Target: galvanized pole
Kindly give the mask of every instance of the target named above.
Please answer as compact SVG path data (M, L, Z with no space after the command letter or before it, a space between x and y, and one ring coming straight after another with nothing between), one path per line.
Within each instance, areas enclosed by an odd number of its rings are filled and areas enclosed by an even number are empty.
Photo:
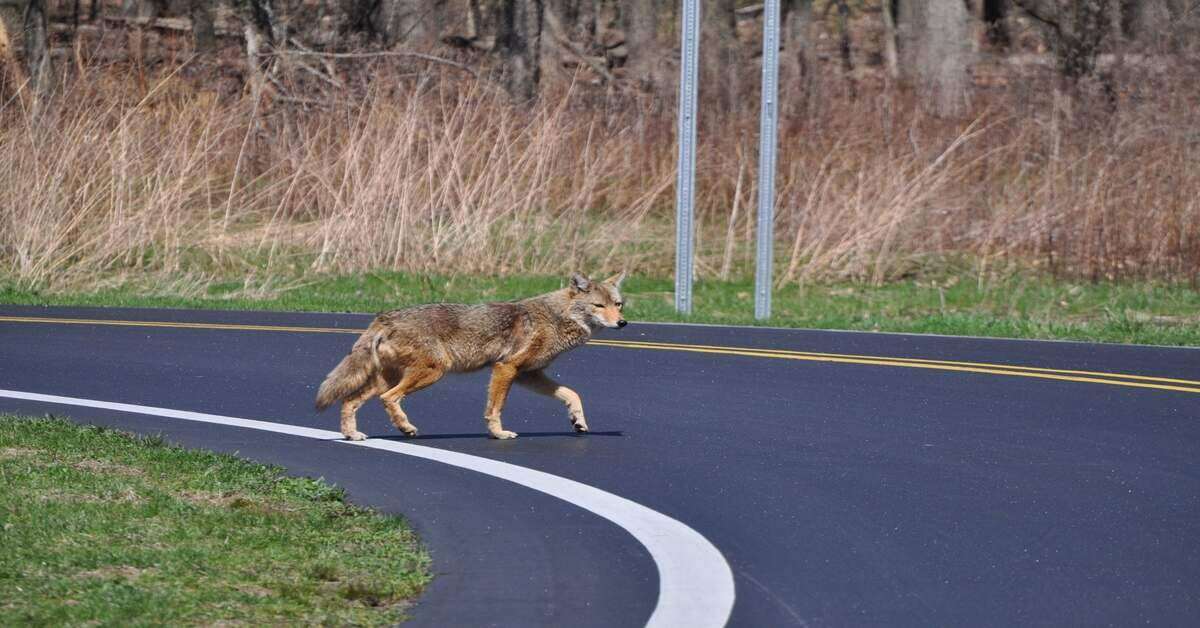
M677 224L675 287L675 307L677 312L688 315L692 312L693 262L694 229L693 224L696 127L696 111L700 30L700 0L683 0L683 9L681 35L681 63L678 129Z
M774 183L776 166L778 95L778 63L780 20L780 0L766 0L764 5L761 104L760 147L758 186L757 251L755 290L755 316L759 321L769 318L771 314L772 272L773 261Z

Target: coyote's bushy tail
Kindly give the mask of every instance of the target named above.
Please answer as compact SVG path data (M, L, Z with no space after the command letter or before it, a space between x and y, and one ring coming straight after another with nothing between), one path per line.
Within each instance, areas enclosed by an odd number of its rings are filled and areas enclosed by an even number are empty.
M352 350L327 376L321 385L316 397L315 404L318 411L323 410L338 401L344 400L361 389L375 373L379 366L377 351L378 338L373 338L368 345L357 344Z

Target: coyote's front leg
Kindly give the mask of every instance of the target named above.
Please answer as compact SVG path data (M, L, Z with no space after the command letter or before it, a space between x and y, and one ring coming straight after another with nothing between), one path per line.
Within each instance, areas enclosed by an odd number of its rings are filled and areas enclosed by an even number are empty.
M572 426L576 432L584 433L588 432L588 427L585 417L580 397L574 390L560 384L548 376L541 370L522 372L517 379L517 383L533 391L543 395L553 397L563 402L568 410Z
M496 363L493 367L491 380L489 386L487 406L485 410L485 419L490 436L497 439L511 439L517 437L517 433L503 429L501 422L501 412L512 383L517 375L517 368L511 364L501 363Z

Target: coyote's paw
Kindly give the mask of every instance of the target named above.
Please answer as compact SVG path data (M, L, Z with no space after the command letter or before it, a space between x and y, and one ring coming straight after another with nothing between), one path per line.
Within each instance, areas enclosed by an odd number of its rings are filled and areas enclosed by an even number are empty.
M414 425L409 425L409 426L397 428L408 437L413 437L417 436L419 432L418 428Z
M366 439L367 437L363 432L355 431L344 435L347 440L354 441L361 441Z
M581 419L577 421L572 419L572 426L576 433L587 433L589 429L585 421Z
M518 435L517 433L507 430L499 430L490 432L490 436L495 439L503 440L516 438Z

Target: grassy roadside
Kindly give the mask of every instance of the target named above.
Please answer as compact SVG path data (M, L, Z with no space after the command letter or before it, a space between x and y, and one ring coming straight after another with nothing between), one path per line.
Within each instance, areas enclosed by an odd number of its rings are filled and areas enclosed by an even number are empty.
M283 477L280 470L227 456L164 445L161 441L55 419L32 419L0 414L0 625L242 624L247 625L311 624L368 625L395 623L429 579L429 559L404 521L346 504L341 491L316 480Z
M980 283L951 275L942 278L902 281L875 287L848 284L790 287L775 292L773 319L760 323L753 319L752 282L699 282L696 287L694 316L684 319L674 313L671 281L634 277L626 281L627 315L634 321L670 321L876 331L882 331L1190 346L1200 346L1200 292L1185 286L1160 284L1077 283L1017 276ZM92 292L45 293L0 282L0 303L43 305L71 305L299 311L374 312L422 302L506 300L560 288L562 279L555 277L498 278L465 276L435 277L376 271L362 275L317 277L249 289L243 282L212 283L203 288L181 290L169 283L149 285L126 283Z

